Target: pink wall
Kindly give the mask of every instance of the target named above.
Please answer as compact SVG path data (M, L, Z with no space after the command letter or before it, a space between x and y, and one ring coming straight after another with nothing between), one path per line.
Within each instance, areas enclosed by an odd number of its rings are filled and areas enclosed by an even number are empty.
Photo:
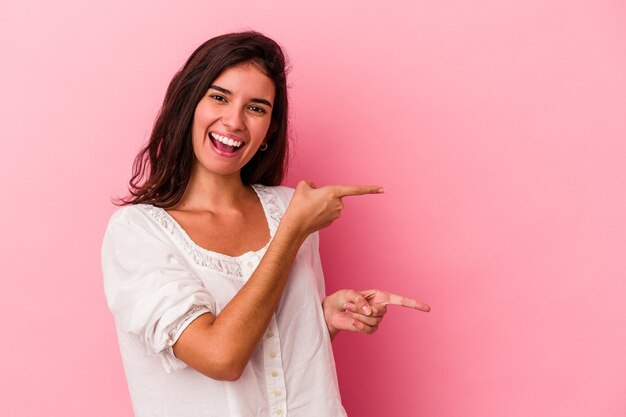
M295 151L289 185L306 176L319 183L381 183L388 192L383 196L348 200L343 219L322 235L322 251L329 289L380 287L420 298L434 307L430 315L394 308L376 336L340 335L335 343L343 399L351 416L524 417L530 416L615 417L626 415L626 280L626 166L626 8L622 1L497 0L392 2L335 1L295 2L189 1L184 8L165 2L4 1L0 5L1 106L2 146L0 170L4 198L0 304L0 322L4 341L0 357L2 416L131 416L131 410L110 314L103 299L99 255L102 232L112 210L108 196L123 192L134 155L146 138L170 77L201 41L223 32L250 27L269 34L284 45L292 60L291 86Z

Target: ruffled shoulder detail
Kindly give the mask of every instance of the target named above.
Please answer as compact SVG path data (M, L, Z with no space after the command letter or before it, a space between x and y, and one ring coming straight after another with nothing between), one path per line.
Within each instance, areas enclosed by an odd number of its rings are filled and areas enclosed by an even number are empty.
M277 191L285 187L272 187L256 184L251 186L256 192L263 206L269 226L271 237L273 238L278 228L278 226L283 216L287 206L280 199Z

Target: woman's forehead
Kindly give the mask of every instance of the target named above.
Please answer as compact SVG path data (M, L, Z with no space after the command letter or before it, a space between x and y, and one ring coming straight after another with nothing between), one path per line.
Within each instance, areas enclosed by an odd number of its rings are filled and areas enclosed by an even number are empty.
M218 89L225 93L235 95L240 95L246 97L258 97L273 102L275 91L274 81L266 75L258 66L250 62L246 62L225 69L213 82L211 87L219 87Z

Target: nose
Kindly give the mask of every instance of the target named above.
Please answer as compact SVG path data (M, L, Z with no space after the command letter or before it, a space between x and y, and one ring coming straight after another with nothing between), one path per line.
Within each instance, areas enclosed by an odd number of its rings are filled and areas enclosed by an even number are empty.
M225 108L221 118L224 126L233 131L243 130L245 126L244 123L242 111L238 107L234 105L230 105Z

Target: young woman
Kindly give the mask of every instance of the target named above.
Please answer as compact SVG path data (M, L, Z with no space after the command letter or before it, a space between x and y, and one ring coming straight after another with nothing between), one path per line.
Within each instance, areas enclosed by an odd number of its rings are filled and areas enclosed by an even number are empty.
M374 333L390 303L429 311L428 305L379 290L364 291L342 290L326 297L318 247L318 232L340 216L343 197L383 192L379 186L329 186L317 188L311 182L301 181L295 190L281 186L287 158L288 106L284 55L276 42L254 31L222 35L205 42L192 55L171 82L148 144L137 156L129 196L110 219L103 242L102 259L107 302L115 318L123 361L136 416L224 417L229 416L343 416L330 341L339 330Z

